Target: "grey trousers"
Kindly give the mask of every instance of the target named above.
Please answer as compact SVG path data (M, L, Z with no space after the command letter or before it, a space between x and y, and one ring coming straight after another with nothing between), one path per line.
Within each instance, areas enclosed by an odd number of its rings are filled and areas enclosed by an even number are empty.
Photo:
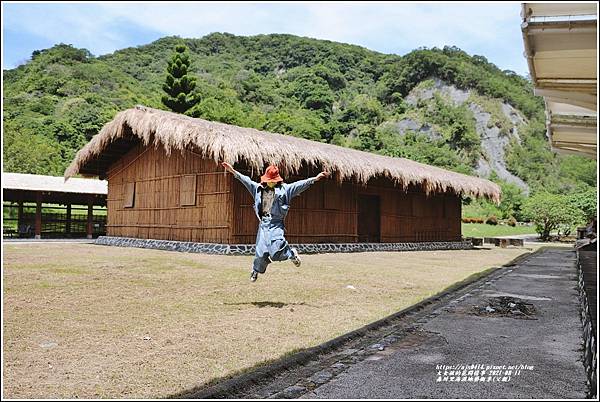
M282 261L292 258L293 254L289 245L283 234L283 229L282 222L273 222L267 217L263 217L259 225L257 236L255 258L253 264L253 270L259 273L265 273L267 267L271 262L278 261Z

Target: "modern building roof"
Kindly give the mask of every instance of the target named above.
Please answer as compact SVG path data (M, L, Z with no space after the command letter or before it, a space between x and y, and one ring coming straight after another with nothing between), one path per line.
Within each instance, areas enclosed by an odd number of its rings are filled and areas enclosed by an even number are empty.
M13 173L2 172L2 183L3 189L52 192L65 193L90 194L107 195L107 181L103 180L79 178L73 178L67 181L62 177L29 174Z
M522 3L522 29L524 45L530 73L534 86L534 94L544 97L546 105L548 134L553 148L562 153L573 153L597 158L597 3Z

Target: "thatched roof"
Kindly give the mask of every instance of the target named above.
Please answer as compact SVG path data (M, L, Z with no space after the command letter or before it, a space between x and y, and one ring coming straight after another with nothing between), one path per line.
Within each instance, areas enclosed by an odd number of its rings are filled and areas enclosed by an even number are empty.
M501 192L500 187L488 180L457 173L402 158L389 157L285 135L272 133L189 117L184 115L139 106L121 112L81 149L65 172L65 179L85 170L86 165L94 163L111 144L131 135L138 138L146 145L163 146L168 155L172 150L194 149L206 157L217 161L226 161L232 164L243 160L253 171L261 172L266 164L273 163L288 172L298 172L303 165L318 166L331 172L340 180L352 180L362 183L379 176L387 177L401 187L406 187L410 184L421 185L427 193L450 192L478 197L486 197L499 203Z
M62 193L90 194L107 195L107 181L94 179L74 178L66 182L62 177L29 174L13 173L8 173L2 172L2 185L3 189L31 191L57 192Z

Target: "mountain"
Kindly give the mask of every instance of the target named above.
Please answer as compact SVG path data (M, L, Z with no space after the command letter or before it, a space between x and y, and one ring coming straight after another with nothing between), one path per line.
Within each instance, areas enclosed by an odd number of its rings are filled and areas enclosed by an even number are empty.
M480 175L528 193L542 189L554 192L565 192L596 185L596 162L576 156L559 156L550 151L545 134L544 106L541 98L534 97L530 81L511 71L503 71L481 56L472 56L455 47L415 50L404 56L384 54L353 45L280 34L246 37L215 32L199 39L166 37L144 46L124 49L96 58L89 51L62 44L35 52L26 64L4 71L4 171L61 175L77 150L119 111L140 104L164 109L160 101L167 63L176 44L183 43L189 48L192 72L197 78L196 96L198 103L187 113L193 116L282 133L388 155L404 157L464 173Z

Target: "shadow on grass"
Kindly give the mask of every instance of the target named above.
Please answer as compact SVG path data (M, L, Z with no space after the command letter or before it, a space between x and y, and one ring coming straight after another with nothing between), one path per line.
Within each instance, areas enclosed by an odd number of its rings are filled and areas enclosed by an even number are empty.
M251 372L265 368L272 364L275 364L284 360L289 357L306 350L306 348L295 348L284 353L279 357L258 362L250 367L243 368L219 378L214 378L202 384L189 389L165 396L159 397L162 399L222 399L224 398L207 397L209 398L199 398L199 396L203 396L202 392L207 390L210 387L214 385L243 375ZM245 386L244 381L240 381L240 386Z

